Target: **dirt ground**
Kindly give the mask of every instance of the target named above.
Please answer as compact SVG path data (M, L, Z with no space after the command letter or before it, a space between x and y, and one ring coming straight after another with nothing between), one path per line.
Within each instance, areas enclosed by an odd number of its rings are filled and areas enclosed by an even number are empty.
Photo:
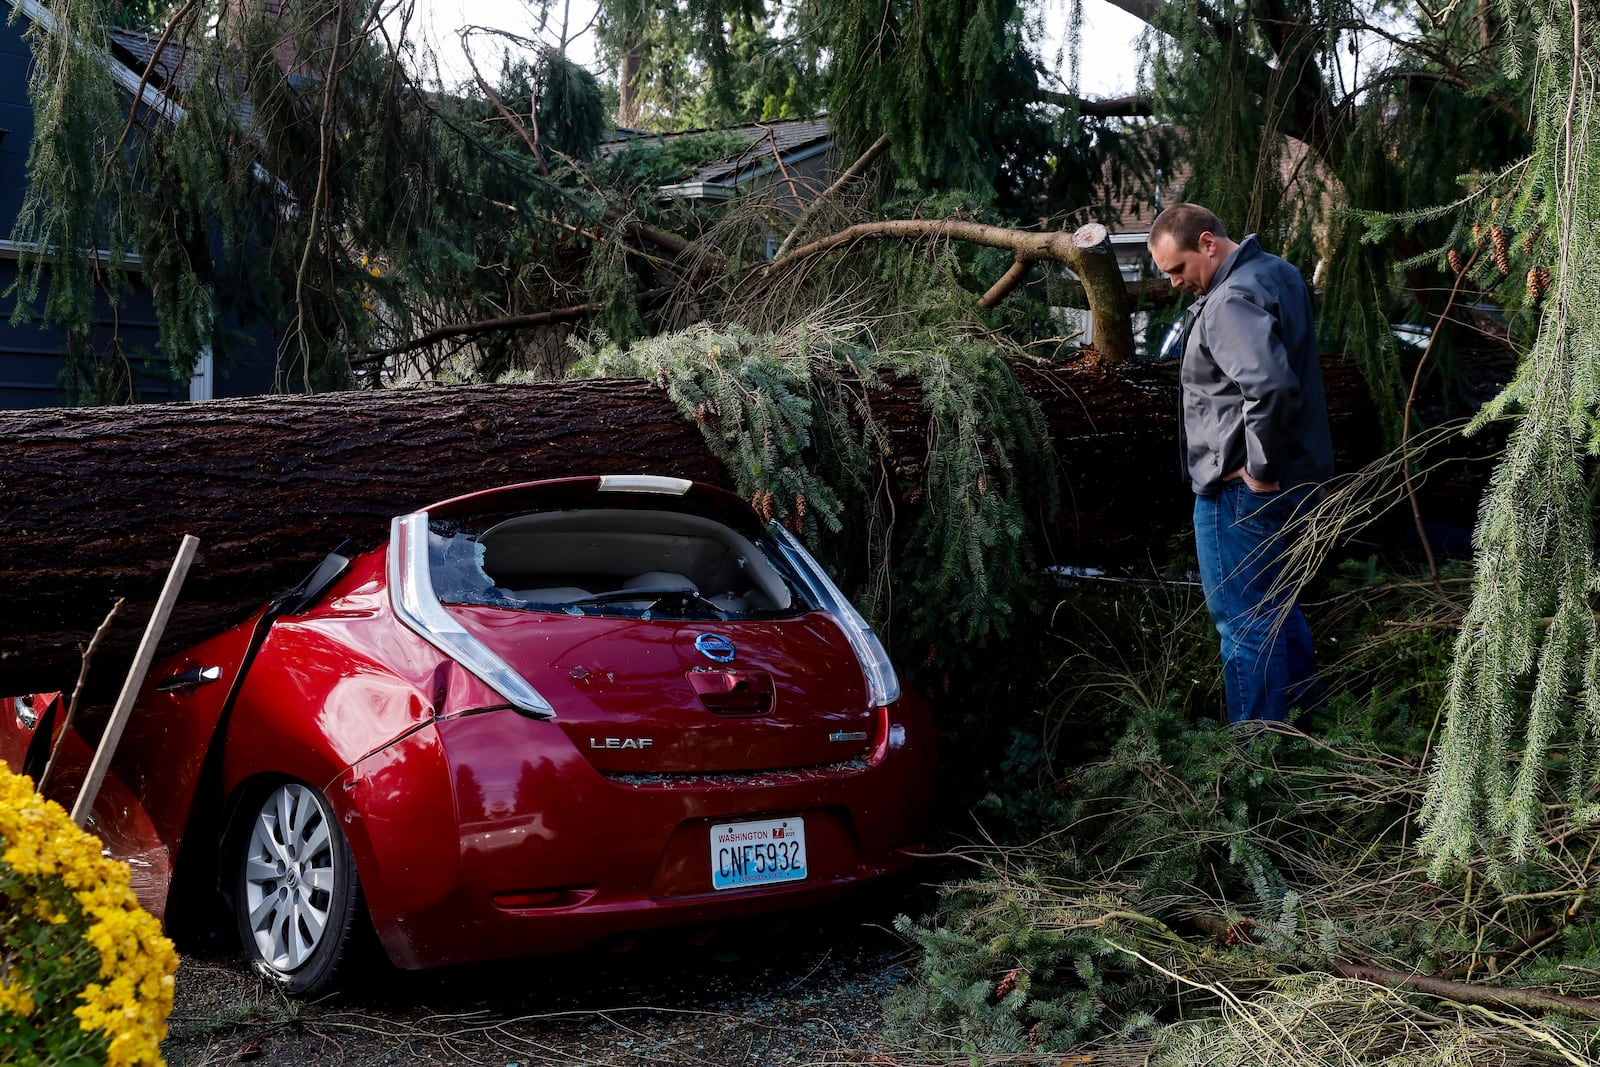
M292 1000L248 970L231 951L191 952L182 958L165 1054L172 1067L215 1067L235 1064L373 1067L401 1064L487 1065L491 1067L652 1067L656 1065L825 1065L905 1062L882 1037L882 1001L907 976L912 954L890 927L895 913L915 910L927 898L924 890L908 885L844 906L688 935L656 936L621 952L603 950L428 972L398 972L377 961L364 961L340 993L312 1001Z

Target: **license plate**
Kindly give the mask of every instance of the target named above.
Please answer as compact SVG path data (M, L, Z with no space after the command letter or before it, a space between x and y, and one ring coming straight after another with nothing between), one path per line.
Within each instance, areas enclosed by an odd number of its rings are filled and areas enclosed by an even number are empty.
M800 817L786 819L716 824L710 830L712 888L720 890L801 880L807 875L804 824Z

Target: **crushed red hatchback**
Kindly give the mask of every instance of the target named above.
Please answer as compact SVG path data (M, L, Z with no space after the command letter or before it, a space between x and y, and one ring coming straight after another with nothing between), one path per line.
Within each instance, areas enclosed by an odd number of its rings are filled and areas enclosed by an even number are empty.
M169 920L220 889L254 965L297 993L326 987L366 922L396 966L418 968L579 948L621 933L720 920L825 901L908 865L924 839L933 786L933 730L922 700L903 689L879 639L803 546L732 494L703 484L650 476L605 476L530 483L463 496L394 519L386 546L351 558L333 554L299 587L240 625L153 667L96 804L91 829L132 866L143 903ZM0 709L0 745L13 769L37 775L62 714L59 698L15 698ZM64 748L63 793L80 781L97 728L93 717Z

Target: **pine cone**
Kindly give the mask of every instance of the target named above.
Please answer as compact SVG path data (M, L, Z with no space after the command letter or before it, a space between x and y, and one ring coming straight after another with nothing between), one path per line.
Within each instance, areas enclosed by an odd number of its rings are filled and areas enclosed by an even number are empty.
M996 987L994 995L995 1000L1002 1000L1016 989L1020 972L1016 967L1003 974Z
M797 527L802 523L806 515L807 501L803 493L797 493L795 498L794 513L795 520Z
M1454 248L1448 250L1447 255L1447 262L1452 272L1459 276L1465 272L1465 263Z
M1482 227L1480 223L1474 222L1471 228L1471 239L1474 247L1480 246L1482 242Z
M1229 947L1240 944L1254 944L1252 932L1256 925L1250 918L1242 918L1226 926L1223 941Z
M1536 304L1540 302L1548 291L1551 283L1551 276L1548 268L1541 266L1530 268L1527 274L1526 285L1530 300Z
M1502 275L1509 275L1510 267L1508 240L1504 230L1497 225L1491 228L1491 240L1493 247L1492 257L1496 267Z
M1522 241L1522 250L1525 255L1531 256L1542 232L1542 226L1537 224L1528 234L1527 232Z

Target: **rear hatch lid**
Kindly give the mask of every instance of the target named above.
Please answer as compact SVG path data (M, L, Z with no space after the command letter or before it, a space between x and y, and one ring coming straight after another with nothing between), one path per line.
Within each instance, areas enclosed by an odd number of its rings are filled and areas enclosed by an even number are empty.
M871 747L875 717L856 656L838 624L827 614L811 610L785 619L684 619L595 616L454 604L448 609L468 630L540 691L554 709L553 721L598 770L613 772L696 773L754 772L826 765L864 757Z

